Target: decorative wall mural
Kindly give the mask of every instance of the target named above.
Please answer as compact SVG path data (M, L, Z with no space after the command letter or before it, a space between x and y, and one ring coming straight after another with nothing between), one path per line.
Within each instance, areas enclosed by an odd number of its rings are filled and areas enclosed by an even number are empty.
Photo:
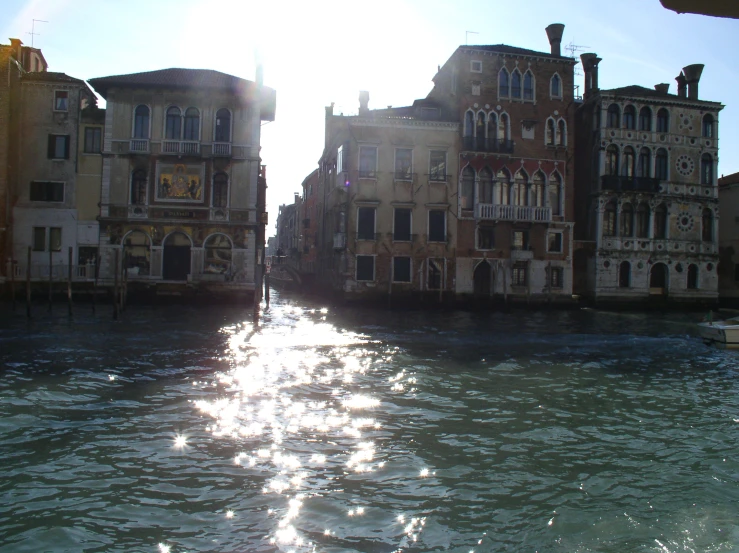
M193 165L177 164L175 165L162 165L158 168L157 191L157 199L164 200L196 202L203 202L203 169L202 165Z

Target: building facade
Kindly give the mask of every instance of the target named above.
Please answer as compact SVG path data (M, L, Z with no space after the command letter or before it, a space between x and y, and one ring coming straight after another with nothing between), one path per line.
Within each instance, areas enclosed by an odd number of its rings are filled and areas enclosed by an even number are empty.
M719 220L719 263L718 267L719 285L719 296L722 304L734 306L739 305L739 173L734 173L718 179L719 208L721 216Z
M306 275L314 275L316 270L316 262L318 255L318 231L321 205L319 201L318 184L318 169L314 169L302 182L302 196L300 222L300 261L299 270Z
M253 293L260 263L260 234L264 220L258 187L266 185L259 156L261 122L274 120L275 91L256 83L212 70L167 69L156 71L91 79L90 84L107 102L102 151L102 181L100 207L100 273L112 279L118 260L118 270L125 269L129 281L155 286L164 283L217 291Z
M484 297L572 300L573 187L574 181L573 161L574 143L572 134L575 105L573 79L575 59L561 55L560 46L564 25L554 24L547 28L550 52L540 52L506 45L460 46L434 77L434 87L428 97L452 113L459 126L458 172L450 173L460 182L454 215L457 228L454 290L457 294Z
M457 155L460 138L460 125L434 100L419 100L409 107L369 110L369 93L361 92L358 116L333 115L333 105L326 110L325 147L319 163L318 204L322 214L318 230L318 268L320 282L346 297L398 297L418 293L429 293L434 296L453 292L455 277L455 245L457 237L456 196Z
M577 222L580 239L589 244L576 252L576 266L584 275L582 293L597 301L642 301L660 298L672 301L715 302L718 296L718 191L716 170L718 158L718 119L722 104L699 99L697 89L703 65L686 66L677 78L678 94L669 94L669 84L660 84L651 89L635 86L604 90L598 88L598 65L601 60L594 54L582 54L585 77L585 100L577 113Z

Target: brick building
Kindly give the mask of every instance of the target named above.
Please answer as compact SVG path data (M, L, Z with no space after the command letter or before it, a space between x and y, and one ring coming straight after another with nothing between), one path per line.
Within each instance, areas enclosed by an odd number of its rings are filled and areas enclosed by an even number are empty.
M507 45L460 46L437 73L428 100L437 102L459 122L461 144L458 155L459 172L450 172L458 183L458 201L453 216L457 219L455 285L456 294L559 300L571 299L572 288L573 192L573 126L576 103L573 84L575 59L561 55L560 46L564 25L554 24L546 28L550 44L550 52L540 52ZM449 182L450 187L456 191L456 182Z
M315 273L317 256L318 252L317 247L318 231L321 205L318 200L319 196L318 189L318 169L316 169L302 181L302 198L300 220L300 261L299 268L302 273L311 275Z

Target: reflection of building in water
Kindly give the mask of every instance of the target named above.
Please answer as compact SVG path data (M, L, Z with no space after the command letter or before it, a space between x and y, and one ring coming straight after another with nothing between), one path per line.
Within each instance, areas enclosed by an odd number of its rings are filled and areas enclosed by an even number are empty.
M103 175L100 226L101 278L112 278L116 250L122 250L130 281L198 283L202 287L253 293L259 222L257 187L260 170L260 122L274 119L275 91L256 83L211 70L168 69L158 71L91 79L90 84L107 101L106 138L103 145Z

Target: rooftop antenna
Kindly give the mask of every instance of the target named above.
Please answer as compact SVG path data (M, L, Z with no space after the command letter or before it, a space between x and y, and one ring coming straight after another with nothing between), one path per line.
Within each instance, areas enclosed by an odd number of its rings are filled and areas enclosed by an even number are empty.
M564 47L570 52L570 57L577 58L576 54L583 52L590 49L590 46L584 45L577 45L572 41ZM577 68L577 64L575 67L574 74L576 76L581 76L584 74Z
M473 34L477 35L480 33L471 31L465 31L465 44L468 45L468 36L469 34Z
M35 19L32 19L32 31L26 34L30 34L32 38L31 41L31 47L35 46L34 45L34 39L36 35L40 36L40 33L35 33L35 23L38 22L48 23L48 21Z

